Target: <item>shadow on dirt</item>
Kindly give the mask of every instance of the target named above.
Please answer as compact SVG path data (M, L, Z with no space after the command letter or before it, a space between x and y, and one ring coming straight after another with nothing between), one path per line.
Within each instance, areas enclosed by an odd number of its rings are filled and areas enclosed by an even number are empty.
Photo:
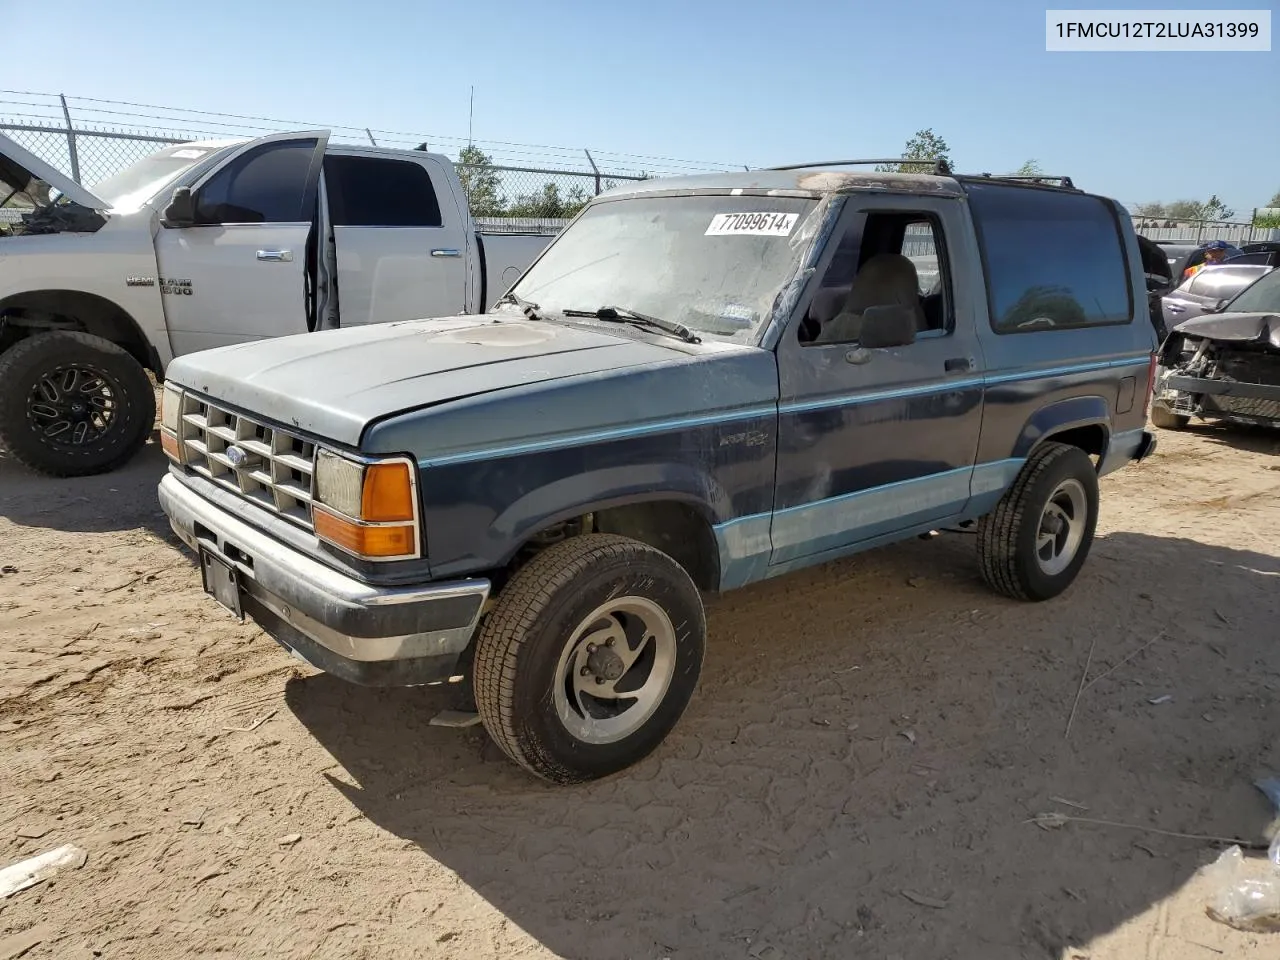
M1211 843L1078 822L1047 831L1027 821L1050 810L1191 834L1260 838L1271 813L1252 780L1280 770L1274 711L1280 652L1274 642L1280 565L1273 557L1131 532L1099 538L1082 578L1066 596L1045 604L1018 604L991 597L975 576L971 536L910 543L726 595L711 606L708 660L694 703L670 739L642 764L605 782L570 788L544 787L505 759L478 727L461 732L428 726L428 718L451 701L442 689L380 691L354 687L323 675L289 682L289 706L357 784L330 780L371 822L422 848L547 948L564 957L745 957L772 945L788 957L1060 957L1168 897L1217 852ZM1159 585L1174 569L1196 573L1201 596L1166 597ZM1091 647L1091 677L1116 669L1081 694L1069 738L1063 733ZM790 630L776 631L778 605L787 605Z
M1244 452L1266 454L1274 456L1280 455L1280 429L1264 427L1214 422L1193 422L1185 430L1211 443L1227 446Z
M167 462L159 445L158 434L154 434L140 452L124 466L110 473L80 478L51 478L28 470L0 448L0 515L21 526L53 529L71 532L99 532L145 528L162 539L177 542L159 505L156 488L166 469Z

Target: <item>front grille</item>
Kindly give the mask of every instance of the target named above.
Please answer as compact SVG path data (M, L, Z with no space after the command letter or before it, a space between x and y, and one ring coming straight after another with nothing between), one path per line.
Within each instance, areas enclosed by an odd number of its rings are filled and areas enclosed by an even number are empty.
M313 529L311 511L315 445L285 430L218 406L191 394L184 394L181 409L179 439L183 463L198 474L309 531ZM228 455L228 448L236 447L243 455Z

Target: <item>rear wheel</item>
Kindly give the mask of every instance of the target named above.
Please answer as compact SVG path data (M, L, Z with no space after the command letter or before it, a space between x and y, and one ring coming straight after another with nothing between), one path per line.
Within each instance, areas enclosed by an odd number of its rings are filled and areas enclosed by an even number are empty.
M145 442L155 423L155 390L143 369L126 351L104 339L76 331L50 331L20 341L0 357L0 443L21 463L38 472L65 477L107 472L128 460Z
M686 571L667 555L640 542L612 535L588 535L569 539L542 552L518 572L500 594L476 641L474 684L479 715L493 739L509 757L544 780L571 784L605 776L639 762L660 744L686 710L700 673L705 639L705 621L700 595Z
M1098 502L1098 481L1093 461L1078 447L1048 441L1034 451L1013 484L993 510L979 521L977 535L980 565L984 579L994 590L1017 600L1044 601L1060 594L1074 581L1090 550L1096 526Z

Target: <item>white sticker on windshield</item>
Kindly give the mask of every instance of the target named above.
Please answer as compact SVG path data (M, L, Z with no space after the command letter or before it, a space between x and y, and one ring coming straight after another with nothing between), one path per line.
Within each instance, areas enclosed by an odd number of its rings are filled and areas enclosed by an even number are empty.
M747 235L788 236L794 228L799 216L797 213L762 213L737 213L716 215L705 232L705 236Z
M173 153L171 157L183 159L197 159L204 155L207 151L195 149L181 149Z

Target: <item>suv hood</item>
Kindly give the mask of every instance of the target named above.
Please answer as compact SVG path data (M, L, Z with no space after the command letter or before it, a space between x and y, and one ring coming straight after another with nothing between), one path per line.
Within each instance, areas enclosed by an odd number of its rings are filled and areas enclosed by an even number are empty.
M1190 319L1175 326L1172 332L1219 342L1256 343L1280 350L1280 315L1265 312L1261 313L1230 313L1212 314Z
M11 191L25 192L33 179L43 181L75 203L90 209L105 210L110 208L109 204L7 136L0 134L0 181Z
M684 345L673 340L672 348L602 331L553 323L486 315L445 319L405 321L290 336L200 351L173 360L165 374L168 380L250 413L295 427L321 438L356 447L369 423L395 414L507 388L674 359Z

